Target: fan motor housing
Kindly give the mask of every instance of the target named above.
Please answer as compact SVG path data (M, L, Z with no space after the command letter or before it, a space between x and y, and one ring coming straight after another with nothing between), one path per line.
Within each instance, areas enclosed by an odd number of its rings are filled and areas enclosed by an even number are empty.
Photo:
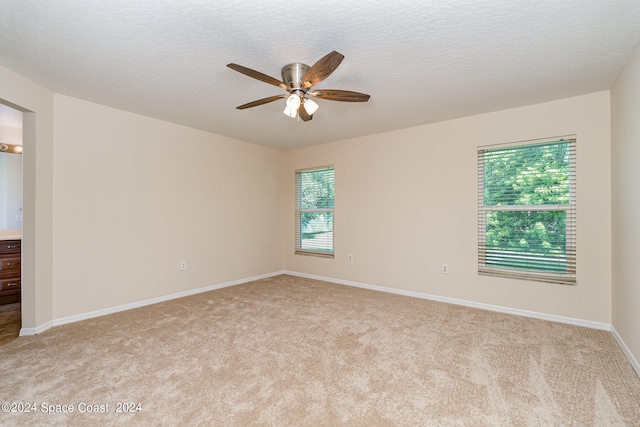
M281 74L283 82L293 88L300 88L302 85L302 80L305 75L310 68L308 65L300 63L293 63L285 66L282 70Z

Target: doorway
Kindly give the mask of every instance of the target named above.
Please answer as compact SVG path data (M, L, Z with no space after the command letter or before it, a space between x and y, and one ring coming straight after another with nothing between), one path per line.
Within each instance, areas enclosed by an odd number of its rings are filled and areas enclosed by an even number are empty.
M22 326L21 287L22 255L21 257L23 194L22 144L23 126L23 112L0 103L0 346L12 341L18 337Z

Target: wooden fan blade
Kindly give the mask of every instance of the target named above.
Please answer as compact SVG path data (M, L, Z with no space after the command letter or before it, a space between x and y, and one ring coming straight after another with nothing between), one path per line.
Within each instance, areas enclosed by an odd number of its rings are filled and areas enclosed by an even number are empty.
M298 110L298 113L300 117L303 121L308 121L312 120L313 116L308 114L306 110L303 105L301 105Z
M266 104L286 97L288 95L275 95L277 96L273 96L254 101L237 107L236 108L241 110L249 108Z
M319 90L312 92L307 92L307 94L315 97L328 100L348 102L364 102L369 101L370 95L352 91L340 90Z
M288 85L279 80L262 73L240 65L232 63L226 65L232 69L248 76L272 85L280 87L288 91L290 88Z
M316 62L306 73L302 80L304 89L306 90L326 79L340 64L344 58L344 56L336 51L332 51Z

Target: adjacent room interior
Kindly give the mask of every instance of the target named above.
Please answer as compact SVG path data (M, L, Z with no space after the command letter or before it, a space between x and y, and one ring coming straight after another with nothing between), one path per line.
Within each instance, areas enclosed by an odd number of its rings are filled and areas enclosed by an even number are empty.
M68 362L67 374L95 366L80 360L104 360L102 375L122 368L124 378L91 385L91 376L79 378L84 392L100 401L141 398L161 412L138 419L157 424L193 422L314 424L322 420L356 424L407 424L482 420L485 426L532 421L631 425L640 422L640 200L640 6L623 0L588 11L576 0L563 7L487 2L484 9L444 3L432 7L408 1L391 8L379 2L359 14L347 5L315 6L303 13L310 30L286 50L286 28L270 30L263 19L276 19L276 11L242 6L154 6L147 2L138 11L125 5L73 10L69 5L33 10L14 1L0 22L0 104L21 114L21 127L0 122L0 144L24 147L22 154L8 154L21 162L20 202L2 215L4 241L20 243L20 337L0 347L3 370L22 366L20 353L42 373L41 383L15 380L28 372L17 370L4 384L21 399L44 399L30 394L38 383L78 405L81 399L39 357ZM479 148L568 137L575 138L575 271L570 283L479 274ZM309 117L283 115L286 92L225 66L236 62L276 77L287 63L303 60L310 65L334 49L345 55L339 67L319 87L369 94L371 99L343 103L317 92L319 109ZM330 167L335 190L331 204L310 208L318 225L301 220L298 173ZM443 357L461 362L437 388L456 413L429 414L439 393L420 399L393 397L419 390L438 376L419 376L440 363L427 355L436 348ZM167 419L160 403L192 391L187 379L202 359L211 363L210 371L199 371L192 385L209 379L222 388L200 393L184 412ZM578 360L543 373L535 337L556 354L575 354ZM350 344L380 337L376 332L397 323L385 337L390 343L350 360ZM144 363L164 359L157 378L130 391L125 376L146 373ZM593 374L609 378L609 368L618 382L594 381L589 399L580 402L581 381ZM534 403L516 386L520 364L527 364ZM506 343L497 341L502 325L509 325L515 358L499 359ZM301 239L330 235L332 246L305 253ZM239 376L222 379L215 363L231 354L242 363L227 367ZM324 370L313 374L281 359L278 349ZM333 328L331 342L322 343L322 333L300 308ZM242 350L224 342L249 331L255 334ZM422 342L431 324L456 332ZM485 324L478 354L468 330ZM186 323L199 309L219 323ZM343 355L337 365L311 356L325 352ZM242 103L262 98L269 104L238 110ZM174 338L186 347L161 354ZM342 378L348 385L325 386L326 378ZM115 346L131 352L119 359L109 353ZM383 371L364 371L385 356ZM412 354L412 363L394 365L400 355ZM567 408L555 407L553 402L576 398ZM300 345L277 344L289 335ZM271 392L277 383L284 392L276 399ZM394 342L394 333L414 335ZM103 333L109 345L92 341ZM212 401L225 403L200 413ZM290 372L289 384L275 374ZM343 361L357 371L339 370ZM295 325L316 334L304 336Z

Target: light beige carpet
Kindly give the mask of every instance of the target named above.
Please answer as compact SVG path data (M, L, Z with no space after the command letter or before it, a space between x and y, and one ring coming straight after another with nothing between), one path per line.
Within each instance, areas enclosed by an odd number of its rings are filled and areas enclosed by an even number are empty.
M147 426L234 425L485 426L640 426L640 380L608 332L479 310L288 276L280 276L55 328L35 337L23 337L0 348L0 401L35 404L35 413L0 413L0 425L143 425ZM43 414L48 405L74 405L74 413ZM117 403L140 403L133 413L116 413ZM109 405L107 413L79 413L87 405Z

